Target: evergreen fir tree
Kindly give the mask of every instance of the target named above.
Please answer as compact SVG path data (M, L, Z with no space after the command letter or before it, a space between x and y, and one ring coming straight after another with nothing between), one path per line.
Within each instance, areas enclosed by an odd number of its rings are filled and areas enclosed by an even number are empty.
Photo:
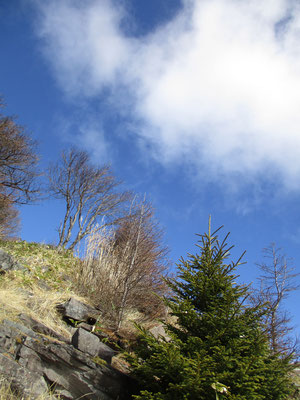
M265 310L262 306L253 307L247 303L249 287L235 283L238 277L234 271L241 263L241 258L236 262L227 263L231 248L226 243L228 236L220 243L217 234L218 230L211 234L210 225L208 234L201 235L198 246L201 253L194 255L189 255L187 261L180 259L178 278L167 281L173 292L172 298L166 299L166 303L176 320L175 324L166 324L165 328L171 340L162 337L158 339L140 327L141 337L134 355L129 356L134 376L139 380L142 389L135 399L160 400L211 400L220 399L243 400L273 400L286 399L291 389L291 385L288 372L291 368L290 359L274 355L270 350L262 321Z

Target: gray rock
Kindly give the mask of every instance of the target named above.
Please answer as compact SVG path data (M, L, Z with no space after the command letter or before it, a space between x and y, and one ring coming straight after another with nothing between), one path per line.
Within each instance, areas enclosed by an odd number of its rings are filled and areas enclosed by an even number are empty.
M59 334L52 329L41 323L32 318L26 314L22 313L19 316L20 320L33 331L36 332L49 336L50 336L64 342L68 342L68 339Z
M17 363L17 362L2 354L0 354L0 374L5 377L7 382L11 385L12 389L15 390L23 396L27 398L34 399L38 398L40 396L44 396L44 398L48 398L47 394L48 392L48 387L43 377L35 372L30 371Z
M19 365L23 366L23 367L32 372L38 373L42 375L43 371L43 365L41 360L37 353L33 350L23 345L22 347L21 345L17 355Z
M69 325L67 325L66 328L69 332L71 335L71 336L76 332L77 328Z
M157 326L156 326L150 329L149 331L155 338L159 339L159 338L163 339L167 341L170 341L171 339L171 337L167 334L163 325L162 324Z
M83 321L88 322L95 323L99 314L99 311L92 307L77 300L73 298L71 298L66 302L57 306L58 311L65 317L68 318L78 321Z
M94 328L94 326L86 323L84 322L82 322L77 325L79 329L80 328L81 328L89 332L92 332Z
M46 378L49 383L54 385L58 392L63 391L71 395L65 398L76 399L82 396L88 399L100 399L107 400L127 398L127 390L131 381L126 376L108 366L98 365L93 362L88 355L76 349L70 345L59 343L49 342L45 339L38 341L28 337L24 342L24 346L34 351L40 359L40 363L36 360L33 362ZM19 355L22 356L21 350Z
M112 349L104 343L103 344L100 340L100 345L98 353L98 356L103 359L109 364L111 364L112 359L117 353L116 351Z
M93 357L97 356L100 346L100 340L96 336L82 328L78 328L72 337L71 342L74 347L79 350L83 352L87 353Z
M3 322L4 329L11 328L11 334L13 334L13 332L18 332L23 335L26 336L33 337L31 338L36 338L38 337L36 333L31 329L25 326L24 325L10 320L4 319ZM0 328L0 332L1 334L1 330Z
M127 376L108 365L99 365L92 361L91 356L75 348L70 344L59 342L45 337L20 324L5 320L0 326L0 374L12 379L13 385L24 395L33 399L46 390L46 382L56 394L60 394L62 399L72 399L84 398L88 400L126 400L131 398L129 393L132 380ZM94 335L81 329L85 334ZM101 349L104 344L99 341ZM30 333L29 337L25 332Z
M74 334L71 341L74 347L81 351L89 354L93 357L98 356L104 360L108 363L111 364L112 357L117 353L108 346L100 341L98 337L92 333L89 332L82 328L78 328Z
M22 342L23 339L22 336L17 337L17 332L9 326L4 325L0 325L0 353L12 354L14 355L15 354L17 350L18 344Z
M2 274L12 270L23 270L26 268L17 262L15 261L14 261L13 257L8 253L2 249L0 249L0 274Z
M2 249L0 249L0 269L4 272L11 270L13 266L14 262L12 256L6 252Z

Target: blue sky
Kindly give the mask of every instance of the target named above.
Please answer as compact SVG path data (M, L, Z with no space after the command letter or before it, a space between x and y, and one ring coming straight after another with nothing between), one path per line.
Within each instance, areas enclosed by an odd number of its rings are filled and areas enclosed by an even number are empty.
M240 269L241 279L247 282L255 281L258 273L255 263L262 260L261 250L273 241L291 259L299 272L300 216L299 210L300 190L300 7L298 2L283 0L248 1L230 0L151 0L59 0L0 0L0 90L7 104L6 113L18 115L18 120L38 142L41 169L57 159L61 150L75 143L90 153L94 162L100 165L109 162L118 178L124 181L126 188L148 196L156 207L156 214L166 233L165 239L171 250L170 255L174 263L182 256L195 251L196 233L202 233L207 229L208 216L212 215L213 227L224 225L224 232L231 231L230 243L235 245L232 256L237 257L245 250L247 264ZM22 238L29 241L57 242L56 229L62 216L62 205L53 200L22 208ZM300 294L296 291L285 304L300 332L300 316L298 310Z

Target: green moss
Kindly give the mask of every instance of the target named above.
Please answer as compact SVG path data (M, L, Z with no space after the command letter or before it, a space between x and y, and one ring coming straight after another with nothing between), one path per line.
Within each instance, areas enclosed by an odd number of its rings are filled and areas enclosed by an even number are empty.
M107 365L107 362L103 359L98 356L97 356L93 358L92 357L92 361L97 364L100 365Z

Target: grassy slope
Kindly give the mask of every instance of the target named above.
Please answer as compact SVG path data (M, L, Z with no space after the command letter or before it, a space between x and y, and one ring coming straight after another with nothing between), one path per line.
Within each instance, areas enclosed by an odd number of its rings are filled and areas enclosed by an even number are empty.
M77 259L69 252L59 253L55 247L33 243L28 243L24 241L0 241L0 247L14 257L14 259L25 267L25 271L12 271L0 276L0 321L6 318L17 320L20 313L25 313L45 324L67 337L70 335L65 324L57 313L56 309L56 305L65 301L72 296L84 302L85 298L80 297L71 278L74 276Z
M39 321L67 338L71 338L71 333L66 324L61 318L56 309L57 305L73 297L85 303L89 303L88 299L80 295L76 283L76 275L78 270L76 266L79 261L77 257L73 256L72 252L59 252L55 247L36 243L28 243L24 241L0 241L0 248L13 256L14 260L21 264L26 269L18 271L11 271L4 274L0 275L0 323L4 318L16 321L19 321L18 314L24 313ZM0 400L14 400L19 398L11 390L0 377ZM116 368L122 371L127 371L128 364L122 360L122 355L115 357L112 365Z

